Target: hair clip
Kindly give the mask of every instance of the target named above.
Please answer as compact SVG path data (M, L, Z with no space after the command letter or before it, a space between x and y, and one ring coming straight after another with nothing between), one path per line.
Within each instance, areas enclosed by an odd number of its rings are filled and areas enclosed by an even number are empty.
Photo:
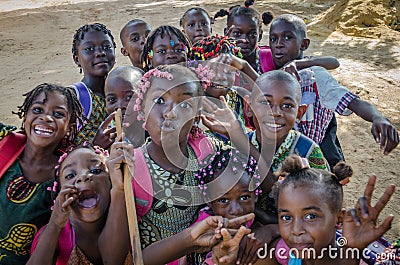
M170 39L170 43L171 47L174 47L175 44L174 40Z

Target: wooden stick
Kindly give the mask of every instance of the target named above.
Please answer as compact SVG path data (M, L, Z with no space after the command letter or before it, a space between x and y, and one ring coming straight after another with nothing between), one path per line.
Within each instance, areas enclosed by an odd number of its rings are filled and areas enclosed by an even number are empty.
M126 164L123 165L124 184L124 188L126 207L129 228L130 238L132 250L133 260L133 264L138 265L143 265L142 253L141 248L137 218L135 204L135 200L132 187L132 182L134 174L133 168L130 170ZM121 111L119 108L115 116L117 136L119 137L122 133L122 118Z

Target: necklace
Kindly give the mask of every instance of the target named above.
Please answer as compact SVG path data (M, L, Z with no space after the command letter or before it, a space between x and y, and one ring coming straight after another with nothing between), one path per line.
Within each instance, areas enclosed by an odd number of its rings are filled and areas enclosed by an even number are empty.
M256 69L254 69L258 72L257 73L261 75L262 74L261 69L260 61L259 56L260 58L259 53L259 49L260 51L258 44L255 51L255 57L256 55L255 61Z

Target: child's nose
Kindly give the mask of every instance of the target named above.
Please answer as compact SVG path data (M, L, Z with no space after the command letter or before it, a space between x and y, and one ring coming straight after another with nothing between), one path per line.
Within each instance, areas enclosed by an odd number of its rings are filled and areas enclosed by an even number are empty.
M169 119L175 119L177 117L175 107L175 105L171 104L170 104L165 108L164 113L164 118Z
M75 186L79 187L78 186L90 181L92 177L93 176L86 171L83 171L79 173L75 180Z
M237 217L242 215L243 213L243 208L240 203L236 202L232 202L231 205L229 213L232 217L233 216Z
M279 105L270 105L271 111L271 115L274 116L281 116L282 114L281 110Z
M296 236L304 234L305 232L302 220L300 219L302 218L294 218L292 222L292 228L291 230L292 234Z
M50 122L54 120L52 114L50 113L45 113L39 117L41 118L41 119L47 122Z

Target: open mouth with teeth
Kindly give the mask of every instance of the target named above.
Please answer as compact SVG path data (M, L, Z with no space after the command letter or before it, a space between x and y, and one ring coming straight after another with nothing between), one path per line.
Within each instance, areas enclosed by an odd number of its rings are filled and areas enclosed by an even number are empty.
M78 205L83 208L88 209L95 207L98 203L99 197L95 192L91 191L84 191L79 194L79 196L77 202Z
M267 127L273 130L278 130L286 126L282 124L272 123L264 123L266 126Z
M40 125L36 125L35 127L34 125L34 132L38 135L50 136L51 135L54 133L54 129L53 128Z

